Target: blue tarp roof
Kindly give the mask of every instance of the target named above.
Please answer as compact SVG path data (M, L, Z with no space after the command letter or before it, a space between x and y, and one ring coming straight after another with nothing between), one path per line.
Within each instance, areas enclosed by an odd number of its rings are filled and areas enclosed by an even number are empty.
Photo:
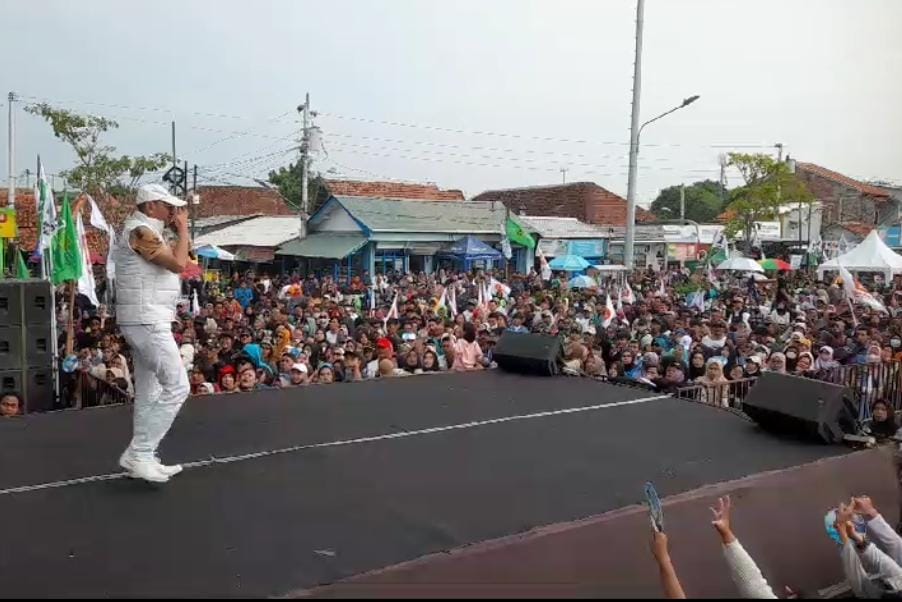
M463 259L497 259L502 257L502 253L484 242L472 236L466 236L450 244L440 252L443 255L451 255Z

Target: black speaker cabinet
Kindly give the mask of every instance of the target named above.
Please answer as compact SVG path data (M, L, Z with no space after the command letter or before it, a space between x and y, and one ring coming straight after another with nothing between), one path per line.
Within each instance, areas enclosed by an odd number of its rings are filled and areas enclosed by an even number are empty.
M743 404L743 411L763 428L776 432L833 443L841 442L844 434L854 432L857 413L852 402L846 399L844 386L811 379L771 372L764 372L751 389Z
M504 331L493 352L493 359L502 370L518 373L551 376L558 374L562 356L562 347L560 338L555 336L527 333L519 333Z
M42 368L30 368L22 370L6 370L0 371L0 396L10 393L17 394L24 403L24 413L52 411L54 409L53 372L50 366Z

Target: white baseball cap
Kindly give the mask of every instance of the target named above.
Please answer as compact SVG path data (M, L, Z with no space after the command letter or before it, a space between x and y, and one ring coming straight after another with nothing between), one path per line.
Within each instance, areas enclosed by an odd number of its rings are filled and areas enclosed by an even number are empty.
M144 184L138 188L137 193L136 204L139 205L147 202L156 201L161 201L176 207L183 207L187 205L187 202L174 196L164 187L158 184Z
M292 365L291 370L293 371L297 371L305 374L309 372L306 365L301 363L296 363Z

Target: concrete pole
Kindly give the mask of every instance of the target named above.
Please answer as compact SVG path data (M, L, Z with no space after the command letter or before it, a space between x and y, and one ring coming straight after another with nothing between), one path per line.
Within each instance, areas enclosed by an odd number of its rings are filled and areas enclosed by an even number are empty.
M7 207L15 207L16 186L15 169L15 130L14 103L16 99L14 92L9 92L8 97L8 187Z
M636 37L634 65L634 76L632 102L628 181L627 198L626 232L624 247L624 265L632 270L634 261L635 215L635 193L639 136L639 124L641 85L641 62L644 4L644 0L637 0Z

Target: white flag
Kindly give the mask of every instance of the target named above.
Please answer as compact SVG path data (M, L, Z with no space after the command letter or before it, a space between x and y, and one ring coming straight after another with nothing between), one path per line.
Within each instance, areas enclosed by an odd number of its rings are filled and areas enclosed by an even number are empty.
M88 247L86 235L81 212L79 211L76 221L76 229L79 243L82 265L81 276L77 282L77 289L79 293L87 297L94 307L99 307L100 304L96 294L96 285L90 260L90 252Z
M192 314L196 317L200 315L201 310L196 289L193 289L192 293Z
M629 304L635 304L636 300L635 296L627 278L624 278L624 289L621 293L622 300Z
M458 313L456 295L456 289L457 285L456 281L452 281L449 286L450 292L448 299L450 312L452 317L456 317L457 313Z
M609 293L607 297L603 316L602 325L605 329L611 324L614 319L616 315L611 298Z
M103 215L94 199L90 195L85 194L91 206L91 210L90 223L94 228L105 231L108 237L108 250L106 268L107 277L110 281L115 278L114 248L116 240L115 230L109 224Z
M37 188L38 194L37 198L38 210L38 214L41 226L41 232L38 246L38 250L42 252L46 249L50 248L53 237L59 228L57 220L57 213L51 187L46 177L42 163L39 157L38 161Z

